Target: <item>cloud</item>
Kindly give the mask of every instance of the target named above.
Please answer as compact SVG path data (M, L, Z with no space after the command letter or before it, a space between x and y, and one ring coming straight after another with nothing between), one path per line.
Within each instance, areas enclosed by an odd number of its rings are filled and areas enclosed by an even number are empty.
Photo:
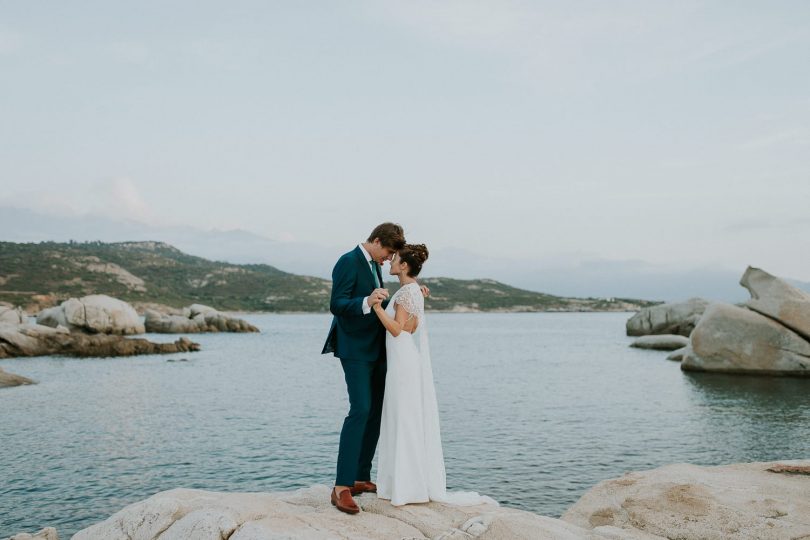
M144 223L153 223L157 217L145 201L136 185L131 179L124 177L118 177L99 182L94 187L94 195L89 212L119 219L125 219L137 221Z
M136 221L147 224L166 225L170 223L165 217L157 215L147 203L134 181L125 177L115 177L95 182L77 183L71 190L58 193L46 188L42 189L32 188L13 192L0 197L0 204L62 217L99 216L120 220Z

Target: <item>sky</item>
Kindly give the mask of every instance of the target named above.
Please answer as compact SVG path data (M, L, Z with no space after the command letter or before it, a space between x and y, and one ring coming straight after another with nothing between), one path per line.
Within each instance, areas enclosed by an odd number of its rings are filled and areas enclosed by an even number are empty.
M744 269L749 263L795 279L810 280L810 4L805 1L633 1L602 2L424 1L289 2L247 1L33 2L0 0L0 204L60 215L100 215L157 225L246 230L277 240L327 246L352 246L382 220L403 223L409 239L442 249L456 248L503 259L640 261L661 266Z

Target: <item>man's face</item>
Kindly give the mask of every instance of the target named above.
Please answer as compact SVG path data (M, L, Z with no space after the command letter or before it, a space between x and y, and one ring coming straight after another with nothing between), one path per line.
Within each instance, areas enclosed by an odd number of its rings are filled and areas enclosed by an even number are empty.
M396 251L392 249L382 246L379 239L375 239L371 244L372 248L369 253L374 261L381 265L385 262L391 260Z

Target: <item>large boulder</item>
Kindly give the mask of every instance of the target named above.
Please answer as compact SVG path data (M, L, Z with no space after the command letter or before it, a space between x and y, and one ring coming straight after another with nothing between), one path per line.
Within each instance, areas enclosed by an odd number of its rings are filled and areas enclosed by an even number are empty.
M183 308L183 315L161 313L155 310L148 309L145 313L145 328L148 333L188 333L211 332L259 332L257 328L244 320L227 315L213 308L199 304L195 304L187 308Z
M801 335L806 339L810 339L810 294L789 284L782 280L758 268L748 266L739 283L749 291L751 298L746 303L747 307L757 312L776 320Z
M810 537L810 477L798 472L810 468L810 461L784 462L788 467L780 467L781 463L751 463L709 467L681 464L670 465L648 471L628 473L617 479L603 481L592 488L562 516L563 520L583 528L616 527L629 532L641 532L673 539L688 540L729 538L767 540Z
M81 357L100 357L127 356L147 354L164 354L199 351L199 345L183 337L172 343L154 343L141 338L130 338L122 336L101 334L91 335L78 332L71 333L64 327L53 328L36 324L12 325L0 323L0 358L23 357L50 355L63 355Z
M636 348L672 351L686 347L689 343L689 339L681 335L667 334L662 335L650 335L640 337L633 341L630 346Z
M81 331L93 334L98 333L105 334L128 335L144 333L145 328L134 308L125 302L108 296L99 294L86 296L79 299L72 298L64 302L59 306L42 311L37 318L37 323L42 325L56 327L60 325L67 327L70 331Z
M24 385L35 384L35 381L26 377L7 372L0 368L0 387L6 387Z
M791 330L767 317L747 309L725 304L713 304L706 311L691 336L691 343L680 366L684 370L777 375L810 376L810 343Z
M17 324L22 324L28 322L28 316L22 308L18 307L0 306L0 323Z
M683 302L662 304L643 308L629 319L626 324L626 332L628 336L639 336L661 334L676 334L688 337L709 304L707 300L700 298L693 298Z
M329 503L330 488L321 484L312 487L285 493L221 493L187 489L176 489L159 493L145 500L128 506L105 521L80 531L73 536L73 540L123 540L133 538L145 540L202 540L327 539L417 539L468 540L474 538L482 540L511 539L599 540L625 538L640 540L658 538L642 533L624 532L615 527L604 527L591 531L554 518L539 516L525 511L486 504L468 507L452 506L434 502L396 507L372 494L365 494L354 498L362 510L358 515L350 516L337 511Z

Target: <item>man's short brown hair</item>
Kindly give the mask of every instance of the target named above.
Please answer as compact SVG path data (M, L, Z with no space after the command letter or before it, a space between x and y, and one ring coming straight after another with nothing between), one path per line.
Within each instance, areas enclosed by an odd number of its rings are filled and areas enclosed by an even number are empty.
M376 239L379 239L382 246L395 251L400 250L406 243L402 226L394 223L387 222L376 226L367 239L368 242L372 242Z

